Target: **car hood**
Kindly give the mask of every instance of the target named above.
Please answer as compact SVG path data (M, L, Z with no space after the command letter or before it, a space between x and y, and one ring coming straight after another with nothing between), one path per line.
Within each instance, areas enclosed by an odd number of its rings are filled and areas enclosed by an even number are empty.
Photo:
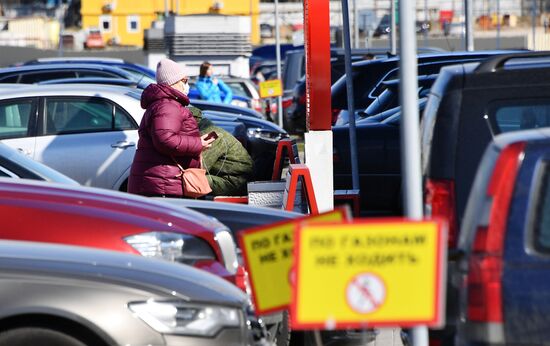
M267 130L284 135L288 135L286 131L277 125L268 121L244 115L240 115L229 113L217 111L203 111L203 116L213 121L217 120L221 120L237 122L242 122L248 128L259 128L265 130Z
M231 306L242 308L247 302L247 297L240 289L219 277L183 264L177 264L165 261L146 258L136 255L80 247L27 242L0 241L0 270L4 271L29 272L37 272L41 275L46 274L54 276L71 277L98 282L107 282L142 290L154 294L192 302L204 302L212 304Z
M228 203L189 199L163 198L164 203L169 203L175 206L188 208L199 212L206 215L212 216L230 228L233 232L237 232L247 228L255 227L272 223L292 220L299 217L303 217L304 214L271 208L262 207L233 203Z

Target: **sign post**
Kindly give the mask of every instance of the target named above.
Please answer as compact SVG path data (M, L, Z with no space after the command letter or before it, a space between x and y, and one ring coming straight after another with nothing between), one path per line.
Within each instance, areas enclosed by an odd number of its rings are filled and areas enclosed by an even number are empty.
M328 211L333 209L334 202L333 175L333 154L331 110L331 80L330 57L330 19L329 0L304 0L304 33L306 68L306 123L308 131L305 135L305 154L306 164L310 169L314 189L320 211Z
M315 223L302 224L296 231L295 265L296 284L294 288L290 317L293 329L333 329L387 327L392 326L413 327L421 325L437 327L444 324L444 306L446 258L446 233L444 224L433 221L399 221L375 220L343 224Z

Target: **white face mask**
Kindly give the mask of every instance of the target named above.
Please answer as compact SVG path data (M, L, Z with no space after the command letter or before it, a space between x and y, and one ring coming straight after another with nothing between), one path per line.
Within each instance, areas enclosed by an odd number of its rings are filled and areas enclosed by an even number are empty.
M183 94L188 95L190 88L189 84L187 83L186 82L183 86Z

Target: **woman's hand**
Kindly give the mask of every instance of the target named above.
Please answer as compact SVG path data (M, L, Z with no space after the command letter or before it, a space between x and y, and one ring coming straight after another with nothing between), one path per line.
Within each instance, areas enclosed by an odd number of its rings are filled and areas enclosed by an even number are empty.
M212 143L214 142L215 138L211 138L207 140L206 137L209 135L207 134L206 134L202 136L201 137L202 150L204 150L211 147Z

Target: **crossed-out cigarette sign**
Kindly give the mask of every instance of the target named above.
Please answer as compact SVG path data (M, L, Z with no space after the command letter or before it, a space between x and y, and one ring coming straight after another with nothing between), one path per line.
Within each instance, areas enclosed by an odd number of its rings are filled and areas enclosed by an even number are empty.
M296 280L293 290L291 310L291 321L293 329L328 329L397 326L409 327L423 325L433 327L441 326L444 322L443 306L446 263L446 234L443 224L435 221L364 220L351 223L316 224L312 223L299 225L295 235L295 261L294 269Z

